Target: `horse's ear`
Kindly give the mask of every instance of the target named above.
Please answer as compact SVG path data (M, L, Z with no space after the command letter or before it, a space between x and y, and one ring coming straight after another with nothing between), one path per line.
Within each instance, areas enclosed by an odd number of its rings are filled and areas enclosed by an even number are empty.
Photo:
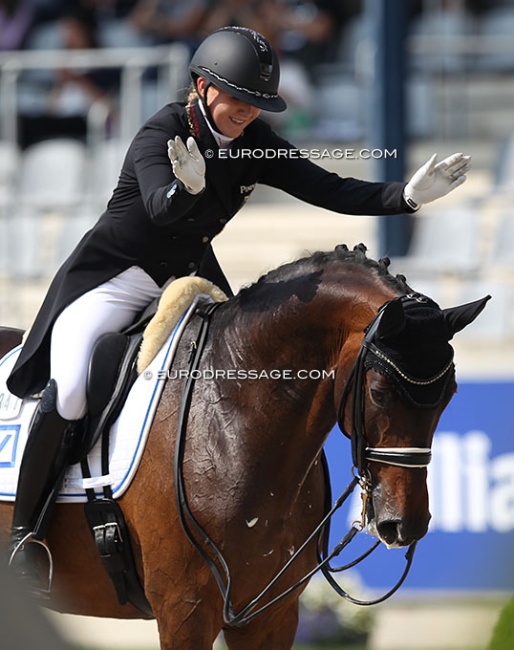
M405 324L405 315L403 306L400 300L391 300L384 308L377 328L376 335L380 338L385 338L393 336L401 331Z
M488 294L487 296L476 301L455 307L442 310L444 315L445 321L452 338L454 334L460 331L475 320L484 308L487 302L492 297Z

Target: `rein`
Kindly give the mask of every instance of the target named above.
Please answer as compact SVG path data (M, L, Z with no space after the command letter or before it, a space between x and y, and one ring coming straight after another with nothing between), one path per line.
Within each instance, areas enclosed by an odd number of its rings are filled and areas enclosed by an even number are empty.
M357 605L373 605L384 601L396 592L406 579L412 563L417 542L409 546L405 556L406 566L397 584L383 596L374 600L364 601L355 599L341 588L331 574L349 569L367 558L380 544L379 539L362 555L347 565L334 568L330 564L365 526L366 505L370 495L371 486L367 464L371 462L380 462L407 468L426 467L431 460L431 450L427 448L371 448L366 446L363 418L363 389L365 376L364 361L370 347L373 343L383 311L383 307L368 327L356 361L344 390L338 410L338 425L346 436L343 425L344 411L350 393L353 387L351 443L353 463L357 474L331 508L331 495L328 465L323 452L321 457L324 471L327 497L326 514L315 529L262 591L237 613L231 601L232 578L228 564L221 551L196 519L189 506L184 482L183 465L188 416L195 382L203 350L206 344L212 315L220 303L209 303L199 313L202 319L196 340L191 342L188 372L185 381L180 405L174 462L174 479L179 519L186 535L210 568L223 598L223 617L226 624L232 626L241 626L245 625L308 581L320 569L328 582L340 596ZM363 502L361 521L355 522L341 541L329 553L328 544L331 519L353 492L357 485L361 486ZM312 570L290 587L263 605L259 604L299 556L316 538L318 542L318 563ZM420 302L423 297L418 294L403 295L397 300Z

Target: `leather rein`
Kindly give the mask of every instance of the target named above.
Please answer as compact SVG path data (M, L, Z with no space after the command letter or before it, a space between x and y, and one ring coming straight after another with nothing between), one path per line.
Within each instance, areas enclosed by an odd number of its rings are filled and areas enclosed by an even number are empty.
M321 455L325 475L326 497L325 515L319 524L276 575L259 594L236 613L231 600L232 578L228 564L221 551L196 519L190 508L187 497L183 472L183 464L188 416L195 382L203 350L207 340L211 316L220 303L209 303L198 312L202 320L196 341L192 341L188 368L180 404L174 462L174 481L179 519L186 535L208 565L217 583L223 598L223 615L225 624L238 627L246 624L304 584L320 570L338 594L353 603L361 605L373 605L384 601L398 590L408 575L414 556L416 542L410 545L405 555L406 566L398 582L383 596L374 600L363 601L354 598L342 589L331 574L354 567L367 557L381 544L379 539L364 554L345 566L333 568L330 564L366 525L366 504L371 495L371 485L368 463L377 462L408 468L426 467L431 459L431 449L418 447L372 448L367 446L364 428L364 404L365 358L374 345L374 340L385 304L367 328L356 360L345 387L338 409L338 424L341 431L351 439L354 477L342 494L332 506L329 471L325 455ZM363 504L361 520L353 523L349 531L329 553L328 544L331 519L353 492L357 485L361 487ZM263 605L262 602L279 580L305 549L316 540L318 548L318 565L290 587ZM352 435L345 434L343 422L346 405L352 390ZM410 301L421 302L424 297L419 294L409 294L395 299L406 303Z

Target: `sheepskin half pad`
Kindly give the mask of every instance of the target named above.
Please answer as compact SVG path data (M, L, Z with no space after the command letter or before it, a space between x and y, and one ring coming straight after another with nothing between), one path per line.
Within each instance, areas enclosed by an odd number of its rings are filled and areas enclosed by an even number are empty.
M188 308L199 293L209 296L214 302L221 302L227 300L225 293L209 281L200 277L188 276L174 280L165 290L160 298L157 312L145 329L137 363L137 371L140 375L148 366L155 357L183 314Z

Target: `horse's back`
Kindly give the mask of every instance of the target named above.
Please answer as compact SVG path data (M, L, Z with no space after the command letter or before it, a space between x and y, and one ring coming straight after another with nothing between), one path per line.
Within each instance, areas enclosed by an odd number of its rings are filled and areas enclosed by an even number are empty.
M15 347L21 344L24 332L22 329L0 326L0 358L2 357Z

